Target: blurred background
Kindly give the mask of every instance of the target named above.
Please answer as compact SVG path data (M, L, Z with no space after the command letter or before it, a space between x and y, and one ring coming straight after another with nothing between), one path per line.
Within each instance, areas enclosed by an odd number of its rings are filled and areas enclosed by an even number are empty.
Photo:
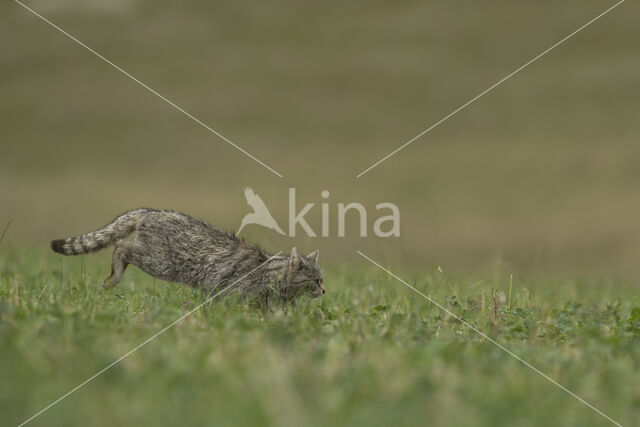
M377 2L177 2L130 0L96 1L31 0L25 3L285 176L279 178L13 2L0 4L0 224L14 219L2 245L15 248L46 248L50 239L94 230L127 209L143 206L180 210L226 229L238 229L242 217L250 211L241 192L249 185L263 198L282 227L287 228L289 186L297 189L298 206L314 202L307 221L319 233L321 191L329 191L331 237L307 238L300 228L295 239L249 225L241 235L273 252L296 246L307 252L319 246L324 264L360 262L356 248L391 262L428 269L438 264L451 271L493 271L497 265L522 274L585 275L632 278L639 272L640 242L640 72L638 3L627 2L359 179L357 174L612 5L602 0L529 1ZM401 237L376 239L371 232L379 202L394 202L401 211ZM367 207L369 237L361 238L353 215L344 238L337 238L337 203L359 202Z

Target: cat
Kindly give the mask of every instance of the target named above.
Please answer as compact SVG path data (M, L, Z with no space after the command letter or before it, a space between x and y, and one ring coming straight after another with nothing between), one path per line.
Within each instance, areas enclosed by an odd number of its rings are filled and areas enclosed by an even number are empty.
M151 276L167 281L175 282L201 288L210 293L220 291L232 285L243 297L261 300L273 296L283 302L291 302L299 296L319 297L325 293L323 272L318 262L318 249L306 256L300 256L294 246L290 256L271 256L258 247L248 243L234 234L217 228L207 223L175 211L143 208L125 212L101 229L75 237L53 240L50 245L53 251L66 255L88 254L114 244L111 273L104 283L104 289L111 289L119 283L127 266L133 264ZM135 238L127 239L134 231Z

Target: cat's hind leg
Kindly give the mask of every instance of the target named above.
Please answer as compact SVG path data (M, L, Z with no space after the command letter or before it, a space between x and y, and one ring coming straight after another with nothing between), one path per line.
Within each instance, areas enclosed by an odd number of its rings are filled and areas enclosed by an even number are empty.
M129 259L133 243L125 240L121 240L116 243L112 258L111 275L104 281L103 289L108 290L116 286L120 281L125 270L129 263Z

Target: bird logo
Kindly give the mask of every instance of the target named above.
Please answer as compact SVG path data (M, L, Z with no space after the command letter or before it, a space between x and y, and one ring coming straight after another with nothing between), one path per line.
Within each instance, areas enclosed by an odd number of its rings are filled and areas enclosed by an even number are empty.
M248 204L254 211L244 216L237 234L239 234L246 225L253 224L260 225L273 230L283 235L285 234L272 216L263 200L254 192L252 188L248 187L243 191Z

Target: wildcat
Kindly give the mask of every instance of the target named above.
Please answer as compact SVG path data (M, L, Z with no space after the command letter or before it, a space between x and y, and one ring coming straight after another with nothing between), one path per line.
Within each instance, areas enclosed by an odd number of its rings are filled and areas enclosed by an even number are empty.
M214 227L207 223L175 211L143 208L123 213L101 229L75 237L53 240L50 245L53 251L66 255L75 255L93 252L114 244L111 274L105 281L104 288L111 289L119 283L127 266L131 263L155 278L185 284L204 289L209 292L221 291L230 285L244 297L263 300L274 296L282 302L290 302L303 294L315 299L325 293L323 285L323 273L318 263L318 249L306 256L299 256L294 246L290 256L270 256L258 247L248 243L234 234ZM135 231L135 239L126 238Z

